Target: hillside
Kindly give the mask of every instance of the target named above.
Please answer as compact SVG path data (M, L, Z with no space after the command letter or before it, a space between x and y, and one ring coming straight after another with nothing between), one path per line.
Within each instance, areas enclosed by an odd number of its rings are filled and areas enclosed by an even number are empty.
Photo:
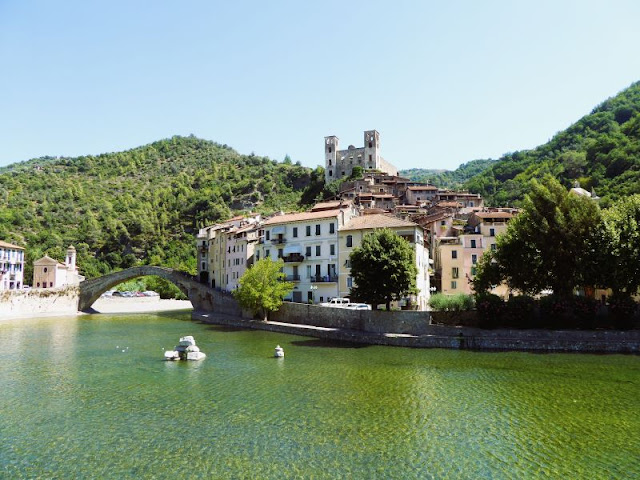
M175 137L123 152L73 158L39 158L0 168L0 239L27 246L25 282L30 283L32 261L46 253L61 260L69 243L78 249L78 263L84 275L91 277L139 263L169 266L195 272L194 233L202 224L213 223L242 211L268 212L301 209L301 199L310 202L323 187L323 173L287 161L283 163L253 155L241 155L229 147L193 137Z
M400 171L398 175L408 178L413 181L427 183L436 185L442 188L458 189L463 188L464 184L473 177L483 172L496 162L496 160L488 159L480 159L470 161L461 165L454 171L447 170L425 169L414 168Z
M601 205L605 207L618 198L635 193L640 193L640 81L607 100L567 129L555 135L549 142L534 149L506 154L486 169L465 182L464 188L484 195L490 205L515 205L525 196L530 180L550 173L568 187L576 181L587 190L594 188L597 195L601 197Z

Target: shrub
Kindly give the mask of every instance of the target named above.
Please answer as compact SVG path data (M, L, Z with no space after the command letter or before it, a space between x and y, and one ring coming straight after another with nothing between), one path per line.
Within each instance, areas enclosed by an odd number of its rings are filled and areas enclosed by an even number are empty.
M481 328L495 328L502 325L504 322L505 304L501 298L495 294L485 293L481 293L476 296L476 306L478 314L479 326Z
M531 297L524 295L511 297L506 304L505 323L511 326L519 328L536 328L535 313L535 300Z
M464 311L473 309L474 305L474 301L472 296L463 294L447 295L439 293L431 296L429 300L429 305L432 309L440 311Z
M609 299L609 313L610 319L614 327L618 329L631 329L633 326L633 318L638 305L630 297L621 295L612 295Z
M588 329L593 328L596 323L596 316L598 309L598 303L593 299L582 297L560 297L553 295L540 299L540 310L542 326L555 329L562 328L584 328Z

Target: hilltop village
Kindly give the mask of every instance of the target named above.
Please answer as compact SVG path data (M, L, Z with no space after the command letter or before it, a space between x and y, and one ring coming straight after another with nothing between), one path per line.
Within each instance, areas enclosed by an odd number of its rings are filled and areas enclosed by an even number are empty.
M339 139L334 136L325 137L325 185L340 181L338 193L335 199L318 203L306 212L279 213L266 217L251 214L240 216L200 229L196 239L200 281L223 291L233 291L245 270L260 258L283 259L286 279L294 283L294 289L286 299L294 302L321 303L335 297L347 297L354 283L350 271L350 251L359 245L365 235L377 229L388 228L409 242L414 247L417 272L416 285L420 293L400 302L396 307L426 309L430 293L436 291L446 294L470 293L476 264L484 252L495 247L496 236L503 232L518 210L510 208L486 208L480 195L467 192L451 191L398 176L396 168L381 156L379 132L373 130L364 132L364 146L339 150ZM509 294L504 286L499 286L492 292L505 297Z

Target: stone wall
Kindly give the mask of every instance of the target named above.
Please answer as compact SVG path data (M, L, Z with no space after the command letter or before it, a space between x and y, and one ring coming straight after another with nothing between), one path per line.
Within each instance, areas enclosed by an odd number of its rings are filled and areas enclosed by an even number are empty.
M76 314L78 310L79 288L75 286L52 289L43 289L21 290L4 291L0 293L0 318L15 317L31 315L52 314Z

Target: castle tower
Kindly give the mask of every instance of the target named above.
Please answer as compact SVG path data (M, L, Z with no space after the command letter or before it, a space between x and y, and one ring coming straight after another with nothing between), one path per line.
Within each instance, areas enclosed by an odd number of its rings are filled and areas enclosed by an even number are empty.
M325 184L329 183L337 178L337 151L339 147L339 141L338 137L334 136L326 136L325 139Z
M70 245L67 250L66 259L65 264L67 268L67 270L72 270L72 271L76 269L76 249L71 245Z
M364 165L365 169L381 169L380 156L380 145L379 134L376 130L364 131Z

